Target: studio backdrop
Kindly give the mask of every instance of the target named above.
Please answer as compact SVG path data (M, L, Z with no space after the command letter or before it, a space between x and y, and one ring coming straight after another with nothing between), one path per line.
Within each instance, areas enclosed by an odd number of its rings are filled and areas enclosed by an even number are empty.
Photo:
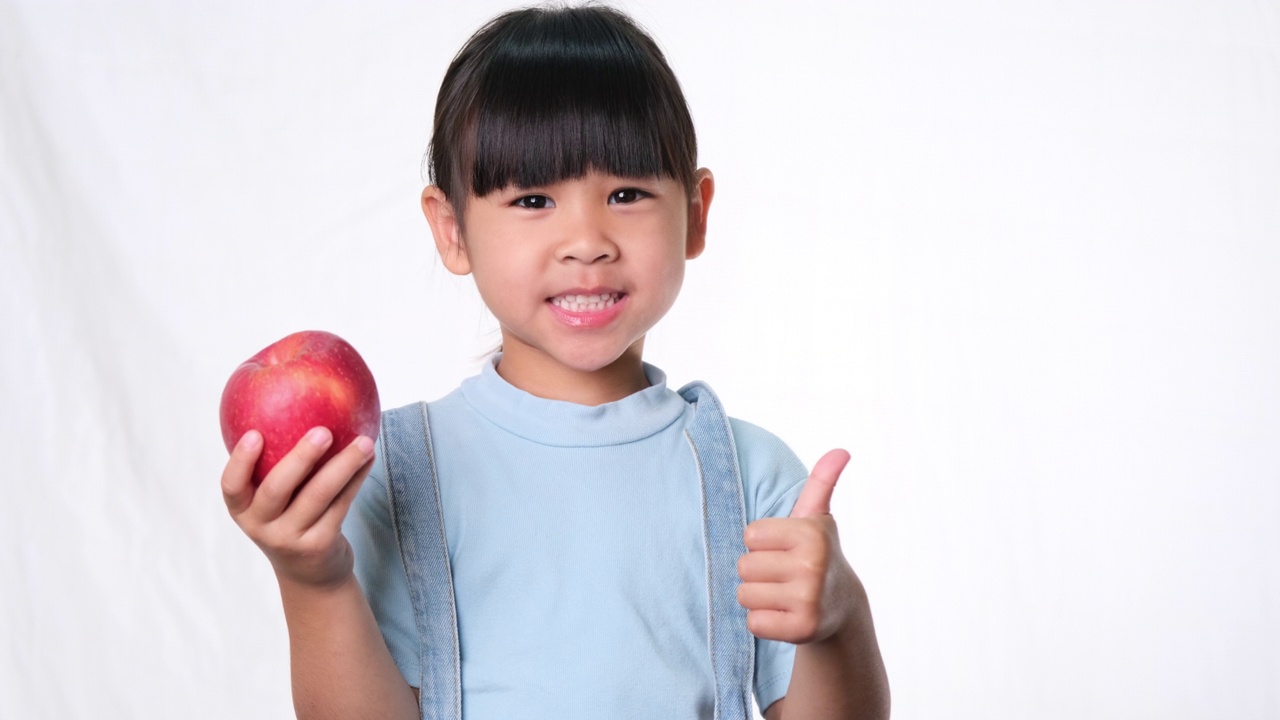
M685 88L699 133L699 159L717 178L705 254L690 263L682 295L645 344L674 387L701 378L715 386L730 412L782 436L808 465L833 446L854 456L833 497L844 550L868 590L893 693L895 719L1280 718L1280 5L1273 1L889 2L630 0L620 5L657 37ZM225 456L216 412L224 381L241 360L291 331L323 328L350 340L373 368L384 408L441 396L472 374L499 336L471 283L441 265L417 204L436 90L451 56L482 23L510 5L496 3L0 0L0 468L0 719L282 718L291 716L287 640L274 576L262 554L229 519L218 487Z

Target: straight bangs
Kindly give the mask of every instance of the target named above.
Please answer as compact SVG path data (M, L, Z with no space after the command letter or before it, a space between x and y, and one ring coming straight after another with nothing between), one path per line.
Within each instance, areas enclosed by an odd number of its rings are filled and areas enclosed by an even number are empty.
M475 69L472 103L462 125L455 187L481 197L508 186L537 187L580 177L593 170L629 178L671 177L691 192L696 168L696 142L692 121L679 85L656 44L623 14L604 7L521 11L520 22L510 22L488 41L484 60Z

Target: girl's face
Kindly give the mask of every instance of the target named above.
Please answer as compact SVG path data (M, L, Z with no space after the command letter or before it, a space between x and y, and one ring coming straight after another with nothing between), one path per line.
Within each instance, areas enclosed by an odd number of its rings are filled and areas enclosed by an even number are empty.
M534 188L508 187L483 197L471 197L466 207L466 233L462 234L441 194L433 204L432 187L424 193L424 206L445 265L453 272L473 274L482 298L501 325L504 352L499 370L508 381L537 394L552 395L546 384L579 383L598 370L619 370L619 361L643 383L639 357L644 336L672 306L681 288L686 260L697 256L703 248L706 216L713 191L711 173L700 169L691 198L679 181L668 178L634 179L592 172L583 177Z

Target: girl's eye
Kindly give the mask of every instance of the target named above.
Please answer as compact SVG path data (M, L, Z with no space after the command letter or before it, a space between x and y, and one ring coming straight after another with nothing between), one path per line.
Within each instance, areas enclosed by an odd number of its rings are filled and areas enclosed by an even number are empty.
M554 202L546 196L542 195L528 195L516 199L512 204L521 208L535 210L539 210L554 207Z
M645 192L636 188L625 188L614 191L609 197L610 204L628 204L633 203L649 195Z

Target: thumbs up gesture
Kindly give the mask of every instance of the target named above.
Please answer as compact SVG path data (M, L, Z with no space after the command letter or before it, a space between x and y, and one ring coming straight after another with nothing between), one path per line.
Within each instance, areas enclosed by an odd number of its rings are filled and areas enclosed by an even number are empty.
M852 620L856 611L856 598L861 596L860 582L842 554L835 522L830 513L830 502L835 485L850 456L845 450L832 450L822 457L814 467L789 518L761 518L746 527L744 539L748 552L739 559L738 572L742 582L738 590L738 602L748 610L747 627L756 637L801 644L826 640Z

